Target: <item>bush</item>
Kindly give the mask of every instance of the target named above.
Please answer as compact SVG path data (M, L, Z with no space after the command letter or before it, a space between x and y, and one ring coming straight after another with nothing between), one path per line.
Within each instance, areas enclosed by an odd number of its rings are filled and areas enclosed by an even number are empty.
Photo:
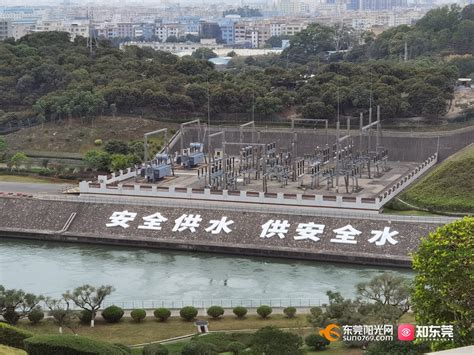
M125 351L126 354L131 354L132 352L132 350L127 346L123 344L117 343L113 343L114 346L119 348L124 351Z
M159 321L163 322L167 320L171 315L171 313L169 309L165 308L159 308L154 311L154 317L158 319Z
M242 306L238 306L233 309L233 313L240 319L243 319L247 313L247 308L246 308Z
M268 317L272 312L272 308L269 306L265 305L261 305L261 306L257 308L257 313L260 317L264 319Z
M217 319L224 314L224 309L220 306L212 306L207 309L207 314L214 319Z
M97 146L101 146L103 143L102 139L97 139L95 140L94 141L94 145Z
M44 313L41 309L37 308L34 308L28 315L28 319L34 324L36 324L40 322L44 317Z
M307 346L315 350L316 351L318 351L322 350L330 344L330 342L325 338L320 335L316 334L310 334L305 338L305 342Z
M28 338L33 336L34 334L19 328L14 327L10 325L4 323L0 323L0 344L1 344L17 348L24 349L24 340Z
M78 316L81 323L85 324L89 324L90 323L92 319L92 315L91 311L87 310L83 310L81 311L80 311Z
M187 307L183 307L180 311L180 317L187 321L192 321L197 316L198 312L198 311L195 307L189 306L185 306Z
M168 349L164 346L160 344L149 344L145 346L144 345L142 352L143 355L168 355L169 353Z
M218 354L216 350L216 348L213 344L197 341L191 341L184 346L181 353L183 355L211 355Z
M25 349L29 355L42 355L46 354L51 355L61 355L65 354L70 355L89 355L100 354L121 355L130 354L131 352L127 347L127 351L122 345L119 346L100 341L89 339L81 336L71 335L49 335L45 336L34 336L25 340Z
M137 322L140 322L146 318L146 311L143 309L134 309L133 311L132 309L131 315L132 319Z
M246 345L240 342L236 341L229 343L227 347L227 351L233 354L233 355L237 355L241 353L245 348L246 350Z
M124 314L124 313L123 309L117 306L112 305L104 309L101 314L105 321L111 323L116 323L120 321Z
M303 341L301 337L295 334L289 332L285 332L275 327L264 327L253 334L251 346L253 353L262 354L280 354L303 355L304 353L301 348L303 344Z
M415 343L407 341L400 341L392 340L394 341L375 342L371 343L368 347L366 353L368 355L376 355L380 354L389 355L408 354L412 355L417 354L424 354L430 352L430 347L425 343Z
M289 318L294 318L295 315L297 311L295 307L293 307L289 306L291 307L286 307L283 311L285 315Z

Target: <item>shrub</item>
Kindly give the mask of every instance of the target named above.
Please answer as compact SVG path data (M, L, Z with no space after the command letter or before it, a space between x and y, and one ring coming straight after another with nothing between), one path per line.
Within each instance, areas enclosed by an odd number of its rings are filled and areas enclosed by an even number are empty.
M330 343L327 339L320 335L316 334L310 334L305 338L305 342L307 346L315 350L315 351L319 351L322 350L330 344Z
M183 307L180 311L180 317L187 321L192 321L197 316L198 312L198 311L195 307L191 306L185 306L187 307Z
M0 344L1 344L17 348L24 349L24 345L23 341L28 338L33 336L34 334L19 328L14 327L10 325L4 323L0 323Z
M269 306L265 305L261 305L261 306L257 308L257 313L260 317L264 319L268 317L272 312L272 308Z
M94 141L94 145L97 146L101 146L103 143L102 139L97 139L95 140Z
M141 322L142 320L146 318L146 311L143 309L135 309L131 311L131 316L133 320L137 322Z
M217 319L224 314L224 309L220 306L212 306L207 309L207 314L214 319Z
M382 354L387 355L410 354L424 354L430 352L430 348L428 344L424 343L417 343L406 341L401 341L391 340L393 341L375 342L371 343L368 347L366 353L368 355L375 355Z
M181 353L183 355L212 355L217 354L216 348L213 344L197 341L191 341L184 346Z
M111 323L116 323L120 321L124 314L124 313L123 309L117 306L112 305L104 309L101 314L105 321Z
M92 315L91 311L87 310L83 310L81 311L80 311L78 316L81 323L85 324L89 324L90 323L92 319Z
M233 354L233 355L237 355L241 353L242 351L242 350L246 349L246 345L240 342L236 341L229 343L227 347L227 351Z
M145 346L144 345L142 352L143 355L168 355L169 353L168 349L164 346L160 344L149 344Z
M238 306L233 309L233 313L240 319L244 318L248 311L246 310L248 309L242 306Z
M300 355L304 354L301 348L303 344L303 341L301 337L295 334L289 332L285 332L275 327L264 327L253 334L251 346L253 353L262 354L283 354Z
M117 343L113 343L114 346L119 348L124 351L125 351L126 354L130 354L132 353L131 349L127 346L123 344Z
M44 336L34 336L25 340L25 349L29 355L42 355L46 354L51 355L61 355L65 354L72 355L83 355L106 354L115 355L130 354L131 352L127 347L127 351L123 346L119 346L100 341L89 339L81 336L71 335L48 335Z
M286 307L283 311L285 315L289 318L293 318L295 315L297 311L295 307L289 306L291 307Z
M44 317L44 313L41 309L37 308L34 308L28 315L28 319L34 324L36 324L40 322Z
M158 319L159 321L163 322L167 320L171 315L171 313L169 309L165 308L159 308L154 311L154 317Z

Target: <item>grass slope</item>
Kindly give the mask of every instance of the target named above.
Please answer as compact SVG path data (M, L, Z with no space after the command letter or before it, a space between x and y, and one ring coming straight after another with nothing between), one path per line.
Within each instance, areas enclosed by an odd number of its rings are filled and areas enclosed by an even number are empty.
M0 354L3 355L25 355L28 354L24 351L23 350L10 347L0 344Z
M53 152L57 154L77 153L84 154L87 150L101 148L94 145L94 140L98 139L102 139L104 144L109 140L114 139L128 142L132 140L143 140L144 133L167 127L176 130L180 126L170 122L165 123L136 117L111 117L103 116L94 120L94 124L89 123L83 123L78 119L73 119L71 122L67 121L61 124L50 122L44 124L44 126L37 126L23 129L17 132L9 134L5 136L7 146L10 151L41 152L43 157L47 152ZM168 133L168 137L171 138L171 129Z
M436 212L449 212L474 213L474 145L471 145L444 161L432 171L399 196L401 200L420 208ZM390 207L396 209L408 209L407 205L403 205L399 202L394 202Z

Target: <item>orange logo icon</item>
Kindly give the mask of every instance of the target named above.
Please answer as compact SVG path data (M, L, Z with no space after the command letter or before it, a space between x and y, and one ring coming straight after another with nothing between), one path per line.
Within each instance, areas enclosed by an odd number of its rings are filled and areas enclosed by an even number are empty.
M319 332L320 335L324 337L329 341L332 342L339 340L341 337L341 331L340 327L335 324L329 324L325 329L321 329Z

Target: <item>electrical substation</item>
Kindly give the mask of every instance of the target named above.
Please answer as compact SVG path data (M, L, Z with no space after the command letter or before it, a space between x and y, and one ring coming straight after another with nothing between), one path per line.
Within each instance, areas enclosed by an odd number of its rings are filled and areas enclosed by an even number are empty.
M170 139L167 128L145 134L145 162L136 168L136 177L128 182L168 187L202 189L213 191L251 191L269 193L282 192L286 194L309 193L322 193L326 195L371 196L378 193L415 167L415 162L390 161L390 151L384 145L379 107L377 107L376 119L372 120L371 109L368 118L345 118L336 123L336 129L329 129L328 120L291 119L287 128L279 128L277 132L256 126L254 120L236 127L212 127L198 119L181 124L180 130ZM148 141L150 136L161 136L163 144L161 151L150 155Z

